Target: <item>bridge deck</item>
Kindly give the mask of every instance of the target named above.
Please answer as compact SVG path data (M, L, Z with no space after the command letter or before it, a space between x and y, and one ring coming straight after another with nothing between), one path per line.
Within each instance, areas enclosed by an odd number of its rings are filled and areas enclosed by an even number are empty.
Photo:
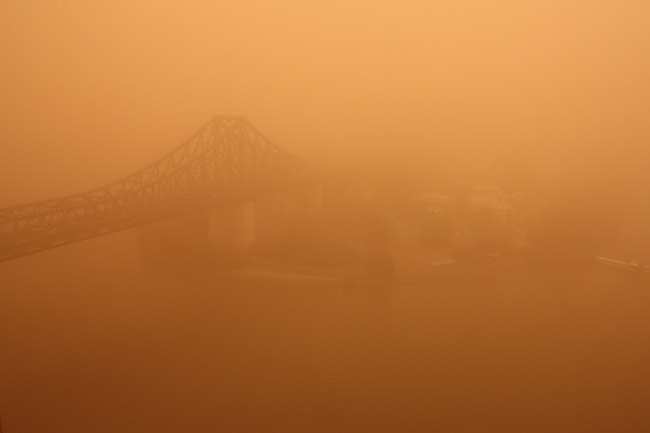
M125 178L101 188L70 196L0 209L0 262L41 251L167 218L200 208L215 207L302 185L310 180L309 173L298 158L275 145L252 126L246 119L237 117L214 117L183 143L156 162Z

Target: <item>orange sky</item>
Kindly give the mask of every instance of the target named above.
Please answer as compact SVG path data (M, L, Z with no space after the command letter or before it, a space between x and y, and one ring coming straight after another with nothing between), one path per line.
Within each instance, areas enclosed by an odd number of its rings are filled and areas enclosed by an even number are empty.
M650 91L650 4L646 1L503 1L295 1L88 1L4 0L0 5L0 51L2 55L0 114L0 205L96 187L146 164L177 144L213 114L244 114L264 132L285 147L300 154L343 160L420 157L457 159L469 153L483 157L507 148L594 171L643 164L649 137Z

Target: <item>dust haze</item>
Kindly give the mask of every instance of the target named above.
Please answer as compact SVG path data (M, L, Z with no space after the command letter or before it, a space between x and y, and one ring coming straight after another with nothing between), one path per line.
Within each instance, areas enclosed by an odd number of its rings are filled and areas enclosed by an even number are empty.
M493 1L463 0L288 1L2 1L0 11L0 432L458 432L650 432L650 362L648 313L650 297L650 205L647 199L650 153L650 3L639 0Z

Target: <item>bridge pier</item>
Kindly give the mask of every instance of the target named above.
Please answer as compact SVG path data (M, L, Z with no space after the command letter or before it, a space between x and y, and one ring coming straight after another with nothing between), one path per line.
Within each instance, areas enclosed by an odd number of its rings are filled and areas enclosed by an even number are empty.
M153 257L162 255L177 256L200 255L200 251L223 251L240 250L253 246L259 240L263 242L270 239L296 235L304 235L312 229L313 222L322 211L323 206L322 187L317 184L290 191L282 192L245 202L230 204L211 209L197 211L143 226L137 229L138 241L144 254Z
M209 211L209 219L208 238L211 243L215 245L221 245L232 248L239 249L245 248L254 245L256 241L255 210L255 205L253 201L231 205L226 207Z
M322 184L316 184L309 187L307 192L308 196L308 204L307 202L308 212L310 217L314 217L320 215L323 210L323 203Z

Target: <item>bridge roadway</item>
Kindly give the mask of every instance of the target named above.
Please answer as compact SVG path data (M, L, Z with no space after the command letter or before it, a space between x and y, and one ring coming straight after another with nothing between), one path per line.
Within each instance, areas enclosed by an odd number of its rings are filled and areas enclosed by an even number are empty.
M242 117L215 116L185 141L159 160L135 173L106 186L79 194L0 209L0 262L49 249L198 210L220 207L231 203L244 202L260 196L307 185L314 180L304 165L297 157L274 144Z

